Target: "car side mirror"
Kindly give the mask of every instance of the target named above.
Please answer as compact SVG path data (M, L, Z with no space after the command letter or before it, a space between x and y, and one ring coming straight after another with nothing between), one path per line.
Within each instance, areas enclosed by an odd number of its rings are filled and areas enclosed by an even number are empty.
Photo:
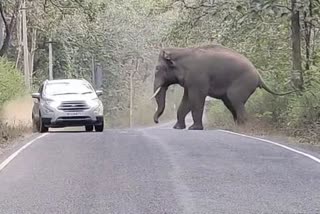
M32 93L32 98L36 99L40 99L40 93Z
M103 91L101 90L97 90L96 92L97 96L101 96L103 93Z

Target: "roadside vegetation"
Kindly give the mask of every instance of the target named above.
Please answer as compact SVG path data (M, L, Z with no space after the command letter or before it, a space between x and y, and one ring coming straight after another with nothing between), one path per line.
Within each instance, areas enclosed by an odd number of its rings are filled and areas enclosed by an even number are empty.
M10 62L6 59L4 58L0 58L0 106L3 106L4 103L8 101L17 96L21 95L24 91L24 87L23 76L21 72L15 68L14 64Z
M15 0L2 3L0 8L6 20L1 20L0 25L4 33L0 34L0 57L7 57L1 61L1 66L9 61L15 63L10 65L15 72L7 72L9 82L17 73L19 81L11 80L19 87L12 90L11 85L2 87L11 93L0 94L0 105L8 99L19 95L22 85L21 74L32 78L25 78L24 84L29 91L36 90L40 82L48 78L49 48L51 42L53 50L53 78L83 78L92 81L92 67L97 66L103 71L98 86L104 90L103 100L105 104L106 123L108 127L128 127L131 123L135 126L149 125L153 123L152 118L156 104L148 99L152 93L153 73L160 48L170 46L183 47L214 43L218 43L234 49L244 54L254 63L269 86L278 92L296 89L300 92L281 97L272 96L258 89L247 105L248 112L254 127L269 127L300 138L308 142L320 142L320 56L319 51L320 33L320 3L315 0L290 1L278 0L254 0L250 1L236 0L113 0L104 1L98 0L68 0L58 1L54 0L26 1L25 7L22 0ZM208 123L213 128L219 127L228 128L233 127L230 113L217 101L208 104ZM174 87L169 91L165 119L173 119L181 97L178 87ZM23 8L26 8L27 31L23 31ZM23 33L28 37L27 44L23 40ZM28 62L24 61L24 54L28 55ZM29 46L25 53L24 45Z
M10 108L20 107L15 110L19 110L25 113L24 106L18 106L22 103L16 103L12 104L8 103L14 99L20 99L25 92L23 77L22 73L19 70L15 69L14 63L9 62L6 58L0 58L0 119L0 147L8 141L19 136L30 130L28 124L23 123L19 119L19 115L15 119L12 114L16 114Z

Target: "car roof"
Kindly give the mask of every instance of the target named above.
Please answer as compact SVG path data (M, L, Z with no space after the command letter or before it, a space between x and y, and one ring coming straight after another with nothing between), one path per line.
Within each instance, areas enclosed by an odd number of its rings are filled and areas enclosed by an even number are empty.
M46 80L47 85L49 82L49 84L52 83L65 83L80 82L87 83L89 82L83 79L57 79L55 80Z

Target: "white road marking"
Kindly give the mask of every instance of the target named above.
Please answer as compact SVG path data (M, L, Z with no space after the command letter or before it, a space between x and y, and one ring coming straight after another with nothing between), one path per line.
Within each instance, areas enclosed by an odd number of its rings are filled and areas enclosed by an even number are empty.
M288 146L283 145L269 140L264 139L251 136L250 136L243 134L233 132L225 130L216 130L218 131L227 133L244 137L261 141L267 143L272 144L276 146L281 147L288 150L296 153L306 157L318 163L320 163L320 159L314 156L303 152L295 149Z
M17 157L19 153L20 153L32 144L41 138L47 135L49 133L44 133L46 134L43 134L32 140L23 146L18 150L11 155L5 160L0 164L0 172L16 157Z

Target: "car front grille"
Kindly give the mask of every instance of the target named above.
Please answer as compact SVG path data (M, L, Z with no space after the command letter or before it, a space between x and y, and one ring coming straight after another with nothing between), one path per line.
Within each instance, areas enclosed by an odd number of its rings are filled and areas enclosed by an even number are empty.
M60 117L56 120L59 121L80 121L91 120L91 118L87 116L76 116L72 117Z
M86 103L85 101L66 101L62 102L58 108L60 110L67 112L79 112L89 109L89 107Z

